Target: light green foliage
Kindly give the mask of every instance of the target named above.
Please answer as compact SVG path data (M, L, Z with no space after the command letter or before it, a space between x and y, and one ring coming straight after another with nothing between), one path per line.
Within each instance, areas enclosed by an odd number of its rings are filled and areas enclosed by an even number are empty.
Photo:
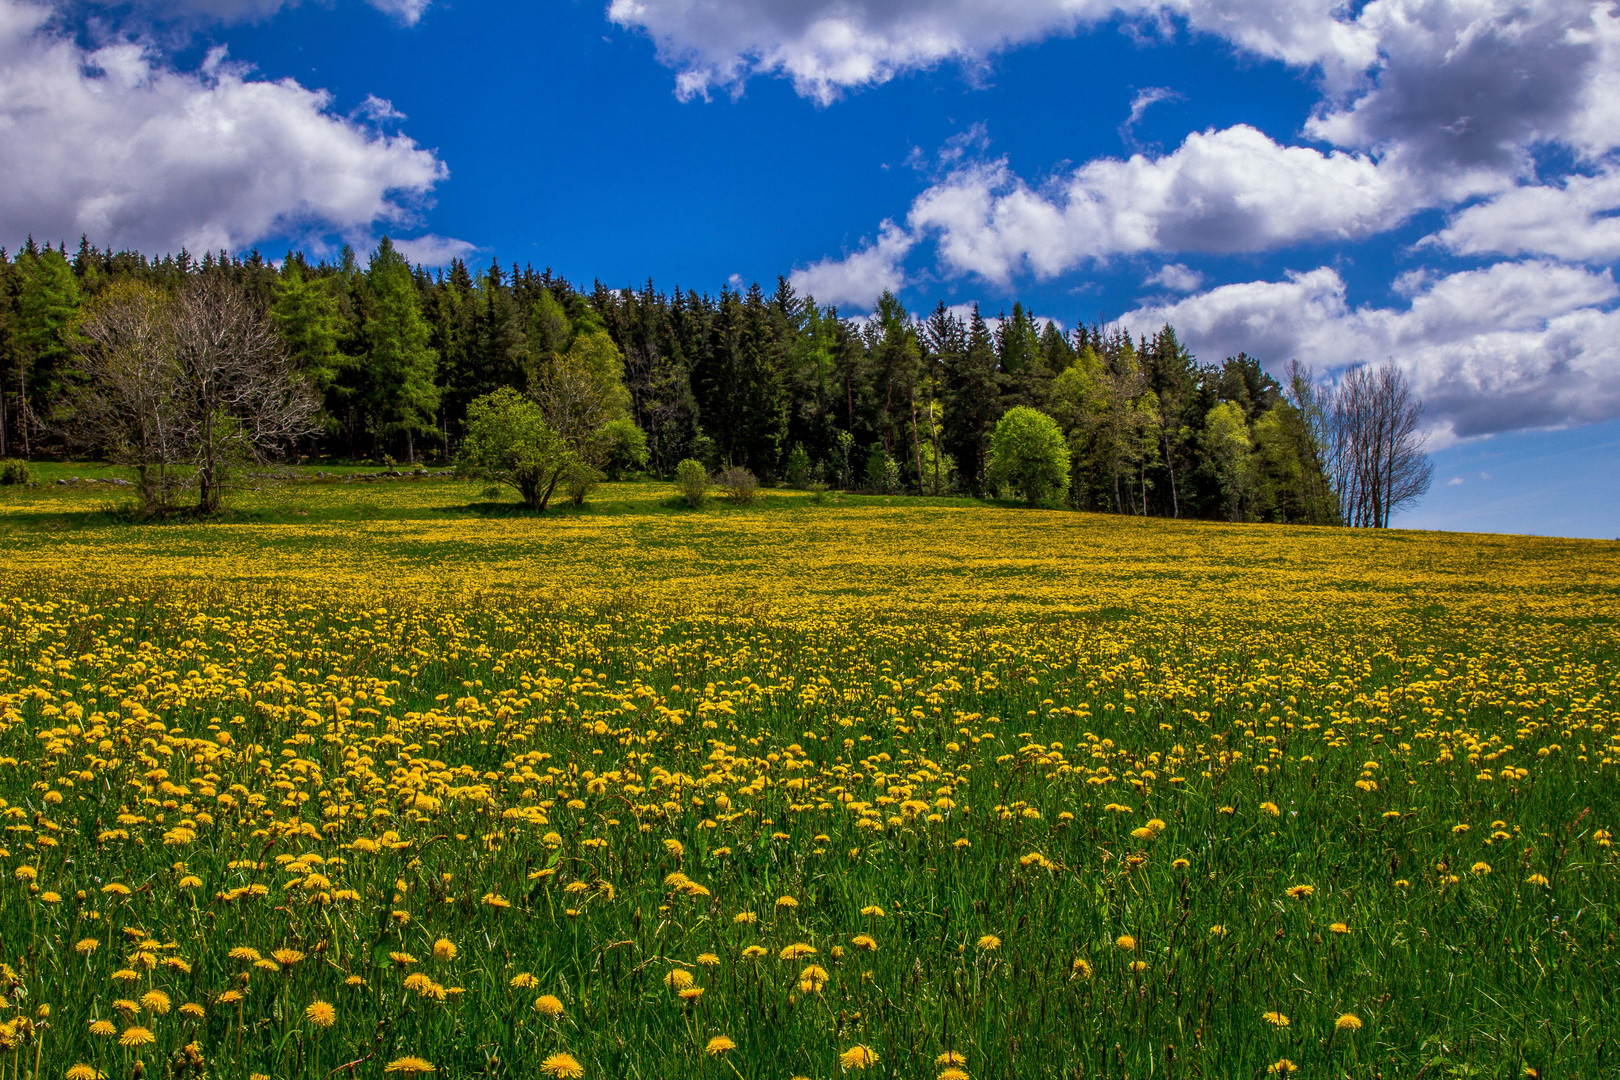
M577 508L583 505L586 499L605 478L602 471L583 461L575 460L562 473L561 485L572 505Z
M0 460L0 486L9 486L26 485L32 482L32 473L28 462L20 459L8 458Z
M632 419L624 417L608 421L598 430L597 439L602 470L607 478L616 481L624 478L627 474L644 469L647 465L649 457L646 434Z
M271 312L297 370L308 379L314 390L324 393L331 387L349 360L337 348L344 324L337 301L326 281L306 279L299 261L290 258L281 276L277 281Z
M1006 412L998 422L991 440L988 474L997 486L1031 505L1061 500L1069 488L1070 454L1061 430L1050 416L1027 406L1019 406Z
M868 491L877 494L890 495L899 493L901 489L900 465L891 457L881 443L875 443L869 451L864 472L864 483Z
M701 507L707 496L709 479L707 471L702 463L694 459L689 458L681 461L677 466L675 474L676 483L688 503L694 508Z
M408 265L385 236L371 259L366 278L370 293L363 334L367 350L367 371L376 419L383 434L405 434L410 458L414 465L414 436L433 430L432 417L439 404L439 390L435 383L438 354L430 345L430 328L423 317Z
M812 476L812 468L810 458L802 443L795 443L789 453L785 473L788 484L794 488L803 489L809 486Z
M1241 520L1251 498L1254 481L1254 458L1251 434L1241 406L1233 402L1222 402L1210 410L1206 417L1203 439L1205 449L1211 460L1226 500L1227 509L1233 521Z
M487 479L516 489L526 506L536 511L545 511L555 487L569 469L581 463L577 455L547 422L537 403L509 388L503 388L473 402L468 409L468 428L457 462L457 471L466 476Z

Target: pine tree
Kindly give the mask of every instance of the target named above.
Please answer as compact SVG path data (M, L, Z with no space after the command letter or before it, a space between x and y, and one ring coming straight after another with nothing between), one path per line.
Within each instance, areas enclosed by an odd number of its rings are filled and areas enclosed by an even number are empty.
M415 435L433 431L433 415L439 404L439 387L434 383L438 356L429 343L430 329L421 313L410 267L385 236L372 256L365 275L369 294L363 333L366 349L370 415L374 430L382 436L405 435L408 461L415 465Z
M954 459L962 484L975 494L985 490L985 469L990 435L1001 414L997 360L993 338L975 303L969 320L961 360L946 369L944 393L945 413L944 446Z

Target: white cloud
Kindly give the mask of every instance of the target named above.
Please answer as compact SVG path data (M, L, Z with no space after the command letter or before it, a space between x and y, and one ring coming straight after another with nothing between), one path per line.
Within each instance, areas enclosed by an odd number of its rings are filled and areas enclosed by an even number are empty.
M464 260L479 250L477 246L467 241L433 234L425 234L417 237L405 238L391 237L394 246L411 264L432 267L445 266L457 259Z
M1183 264L1173 263L1164 266L1157 272L1145 279L1144 284L1150 286L1157 285L1174 292L1183 293L1196 291L1203 284L1204 275L1200 272L1189 268Z
M0 235L72 239L83 232L98 242L156 250L238 248L278 233L367 234L377 223L410 224L423 197L448 173L442 161L407 137L385 135L333 113L330 95L290 80L254 80L216 48L196 71L177 71L142 43L122 39L90 52L50 26L51 9L25 0L0 0L0 138L10 151L0 157Z
M163 21L236 23L261 21L270 18L284 8L297 7L301 0L90 0L91 3L109 7L123 7L128 2L145 16ZM417 24L433 0L366 0L371 6L408 26Z
M1620 416L1620 313L1613 305L1620 292L1610 274L1542 261L1508 262L1438 278L1423 285L1405 309L1349 306L1343 279L1330 267L1289 275L1285 280L1228 284L1173 303L1143 307L1122 317L1123 326L1146 333L1169 321L1194 351L1210 359L1243 350L1262 358L1275 371L1292 358L1326 370L1390 359L1404 367L1425 402L1440 441L1510 430L1602 420Z
M1241 126L1192 134L1168 156L1095 160L1039 191L1011 172L1004 160L960 168L913 202L908 221L915 233L936 235L940 262L951 272L976 274L1001 285L1025 269L1047 279L1087 260L1146 251L1192 251L1222 253L1265 250L1303 242L1355 239L1381 232L1402 220L1423 201L1401 175L1361 156L1279 145L1253 127Z
M662 60L677 70L676 89L681 97L706 96L715 88L739 90L750 76L786 76L800 94L827 104L848 89L883 83L899 74L952 60L974 68L1007 48L1073 32L1109 18L1181 19L1194 29L1223 37L1249 52L1302 67L1322 62L1364 68L1376 57L1376 43L1369 31L1345 19L1337 0L1031 0L1013 4L997 0L611 0L607 16L620 26L645 32L656 42Z
M912 247L912 238L892 221L883 221L877 238L841 259L825 259L793 272L789 279L798 293L813 295L818 303L869 309L884 291L897 291L905 285L905 278L901 263Z
M1444 230L1428 239L1455 253L1467 255L1494 254L1542 254L1573 261L1612 262L1620 257L1620 170L1610 169L1593 176L1573 175L1552 184L1519 186L1484 202L1469 206L1455 215Z
M1465 483L1464 478L1458 476L1454 476L1447 481L1447 486L1459 486Z
M1119 130L1121 137L1128 143L1134 146L1134 128L1151 106L1163 101L1180 99L1182 95L1167 87L1150 87L1137 91L1131 102L1127 119L1122 123Z

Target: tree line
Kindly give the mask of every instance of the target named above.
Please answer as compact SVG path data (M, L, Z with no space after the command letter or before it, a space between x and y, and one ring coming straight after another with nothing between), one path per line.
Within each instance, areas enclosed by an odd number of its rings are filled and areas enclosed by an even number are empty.
M1015 303L1010 312L955 311L942 303L920 318L889 293L858 318L796 293L790 283L706 292L574 285L548 270L491 264L477 273L461 260L436 273L410 265L386 238L362 265L352 249L320 262L293 251L276 266L259 253L145 256L138 252L39 246L31 238L13 258L0 248L0 457L92 452L138 459L143 422L180 447L175 472L150 484L207 484L212 467L279 448L331 459L451 460L487 433L497 405L507 432L550 431L572 464L552 470L550 485L643 468L667 477L687 458L710 470L745 467L764 481L899 494L1026 494L995 461L997 427L1031 433L1029 413L1048 419L1064 454L1062 483L1041 486L1040 500L1111 513L1381 527L1428 489L1430 467L1422 449L1421 405L1394 364L1358 367L1331 384L1295 360L1280 383L1245 353L1202 364L1168 326L1143 337L1095 322L1066 331ZM166 421L117 419L110 387L144 379L168 409ZM198 399L197 385L227 353L237 378L258 387L234 402ZM223 336L215 359L197 343L212 332Z

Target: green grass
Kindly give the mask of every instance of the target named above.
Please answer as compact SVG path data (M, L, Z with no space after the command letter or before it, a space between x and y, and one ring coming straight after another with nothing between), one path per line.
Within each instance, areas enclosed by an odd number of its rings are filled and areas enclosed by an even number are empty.
M12 563L0 573L0 961L12 1076L58 1076L80 1061L118 1077L193 1074L182 1049L195 1039L209 1076L381 1077L388 1062L419 1055L446 1077L532 1077L547 1055L568 1052L594 1077L937 1077L940 1053L961 1052L970 1077L1261 1077L1287 1059L1306 1077L1601 1076L1615 1072L1616 796L1616 544L1151 522L971 505L771 494L758 508L679 508L666 484L609 485L587 509L538 517L483 508L476 484L296 484L247 496L227 519L142 525L100 514L79 490L0 493ZM96 1017L152 1031L152 1045L127 1048L89 1029ZM304 954L273 973L229 954L236 947ZM682 1004L665 983L675 969L692 971L702 1000ZM862 1074L838 1060L859 1043L880 1059ZM315 1000L336 1007L331 1029L303 1018ZM563 1001L557 1020L533 1009L541 993ZM798 978L814 962L827 982L807 993ZM138 1004L154 988L171 999L167 1013ZM792 963L778 956L796 942L818 951ZM737 1043L722 1057L703 1052L716 1035ZM445 1000L404 985L419 971Z

